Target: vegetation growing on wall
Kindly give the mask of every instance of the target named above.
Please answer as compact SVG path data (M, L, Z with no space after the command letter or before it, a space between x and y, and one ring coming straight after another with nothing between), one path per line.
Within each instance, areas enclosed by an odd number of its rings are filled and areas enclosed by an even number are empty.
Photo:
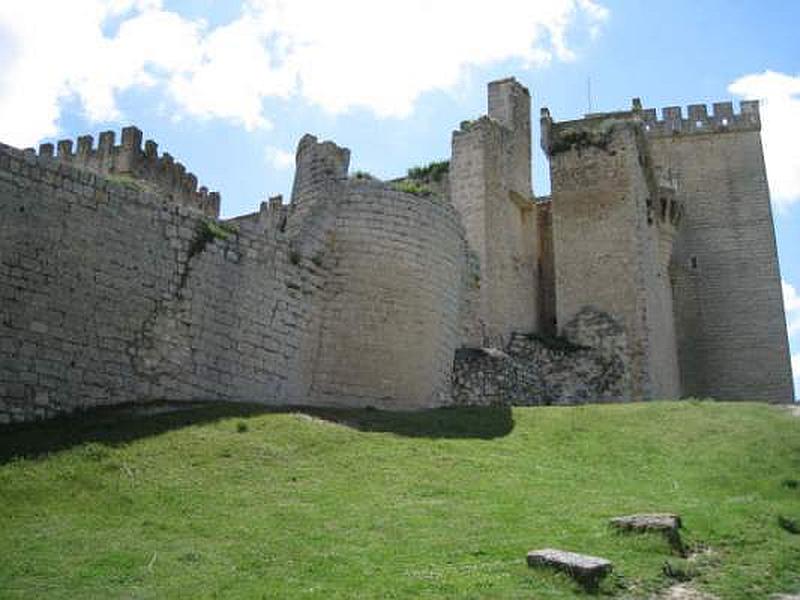
M110 183L121 186L130 190L143 191L145 188L141 180L127 174L110 174L105 176Z
M392 188L398 191L411 194L418 196L428 196L433 194L433 190L429 187L416 180L402 180L392 184Z
M420 181L432 181L438 183L442 181L448 174L450 164L448 159L441 161L434 161L424 166L419 166L408 169L407 175L409 179Z
M611 141L613 133L617 127L629 125L627 121L609 118L595 121L582 121L579 125L562 127L555 131L550 146L550 154L553 155L573 149L579 149L595 147L606 151Z
M216 239L225 240L231 235L237 233L238 229L235 225L204 218L198 224L195 236L190 246L188 254L190 258L203 251L207 245Z

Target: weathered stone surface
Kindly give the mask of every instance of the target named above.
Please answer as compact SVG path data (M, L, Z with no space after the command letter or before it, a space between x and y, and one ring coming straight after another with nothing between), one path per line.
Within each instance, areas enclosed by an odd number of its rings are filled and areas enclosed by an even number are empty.
M688 120L683 118L679 107L665 108L663 121L637 103L631 111L591 115L576 121L554 122L547 110L542 112L542 145L550 156L553 251L555 255L557 320L560 327L585 306L592 305L618 319L627 331L631 397L635 399L686 396L711 396L723 399L757 398L777 402L792 400L792 383L772 218L760 139L758 102L744 102L738 115L729 104L717 104L712 118L703 104L690 107Z
M540 252L531 177L531 120L529 91L513 78L490 82L488 89L488 113L453 132L450 171L450 198L462 219L470 248L480 266L479 278L468 283L474 287L475 302L465 312L465 345L504 347L514 331L535 331L538 321L538 265Z
M676 514L666 513L655 513L653 514L638 514L612 518L609 523L619 531L638 533L656 532L662 534L667 540L672 548L682 556L685 552L679 531L682 525L680 517Z
M550 567L566 573L575 579L588 589L595 589L601 580L613 570L612 562L602 558L554 549L543 549L529 552L527 556L527 564L532 567Z
M668 513L654 513L652 514L637 514L613 518L609 521L613 526L621 530L630 531L676 531L682 527L679 515Z
M259 401L272 404L346 404L408 409L448 403L452 357L458 342L461 281L466 262L464 232L453 206L439 198L420 198L392 190L382 183L347 180L346 149L307 137L298 155L294 211L279 202L263 203L260 211L222 223L211 218L208 202L184 202L184 197L125 180L120 183L97 176L87 180L83 163L35 156L23 173L2 166L23 159L22 152L0 144L0 423L30 420L89 407L157 399L169 401L216 400Z
M456 404L475 405L509 404L514 405L561 405L626 399L628 375L624 357L626 342L624 332L608 315L586 308L565 329L571 337L567 339L530 335L514 334L504 352L493 348L462 348L456 352L453 381L453 399ZM598 345L592 347L575 343L572 338Z
M679 108L673 118L654 122L646 134L654 164L667 168L679 180L675 195L685 208L684 220L675 238L675 248L669 274L673 282L675 325L682 394L686 396L711 396L724 399L759 399L777 402L791 402L793 395L788 343L767 178L764 170L758 102L744 102L740 113L714 119L710 115L682 120ZM728 124L720 127L720 118L727 118Z
M219 195L197 185L197 178L130 127L116 146L113 133L102 133L97 148L89 137L43 145L38 154L0 145L0 423L30 420L89 407L147 400L235 400L408 409L453 404L562 404L690 395L789 401L791 380L757 103L745 102L739 115L728 104L712 117L695 105L686 121L674 107L659 121L638 103L633 110L556 124L544 110L541 139L550 156L552 197L535 198L531 178L530 93L511 77L489 84L488 113L455 131L448 178L438 189L443 194L405 194L373 178L348 177L349 150L306 134L299 143L291 204L274 197L251 214L219 222Z

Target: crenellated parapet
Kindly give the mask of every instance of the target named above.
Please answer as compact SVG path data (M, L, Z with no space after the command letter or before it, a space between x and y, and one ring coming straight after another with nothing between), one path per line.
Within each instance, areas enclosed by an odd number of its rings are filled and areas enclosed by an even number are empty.
M633 112L643 121L646 134L651 137L668 136L683 134L697 134L720 133L732 131L760 131L761 125L758 100L741 101L739 113L734 113L733 102L719 102L712 105L710 114L707 105L703 104L688 105L685 116L681 106L672 106L661 109L661 120L655 108L643 109L640 101L637 97L633 102Z
M265 222L268 229L275 231L284 231L288 212L288 205L283 203L283 199L282 195L277 195L269 198L267 202L262 202L260 206L260 218Z
M198 187L197 177L178 162L168 153L158 154L158 145L153 140L147 140L142 148L142 131L135 127L127 127L122 130L120 145L115 142L115 131L100 132L97 147L90 135L78 137L76 143L68 139L58 141L57 145L46 143L40 145L38 155L41 159L58 161L105 176L127 176L148 184L180 203L196 207L209 216L218 217L220 208L220 193L211 192L204 186ZM29 149L29 153L36 151Z

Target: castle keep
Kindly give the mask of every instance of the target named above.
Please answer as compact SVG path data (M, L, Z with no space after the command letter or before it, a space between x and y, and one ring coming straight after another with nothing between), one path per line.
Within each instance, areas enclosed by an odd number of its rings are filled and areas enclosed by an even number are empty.
M581 120L556 122L546 108L541 111L541 144L550 162L551 196L535 197L531 179L531 106L529 92L512 78L489 84L488 114L454 131L449 170L415 170L405 179L384 183L364 174L348 175L349 150L308 135L299 141L291 202L273 197L252 214L219 221L220 196L198 185L198 179L134 128L125 128L118 146L111 132L101 134L96 148L90 136L24 151L0 145L0 422L23 421L94 406L159 399L256 401L271 404L336 405L407 409L458 404L557 404L697 396L782 402L792 398L788 345L757 102L743 102L737 114L730 103L662 111L661 117L635 100L630 111L587 115Z

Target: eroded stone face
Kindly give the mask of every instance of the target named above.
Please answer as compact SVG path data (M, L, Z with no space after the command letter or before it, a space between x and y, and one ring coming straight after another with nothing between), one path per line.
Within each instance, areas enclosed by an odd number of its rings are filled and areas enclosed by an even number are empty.
M668 513L656 513L654 514L639 514L617 517L610 520L611 526L622 532L635 533L646 533L653 532L663 535L674 552L683 556L687 554L681 538L679 529L683 526L679 515Z
M596 588L601 580L613 570L612 562L603 558L554 549L544 549L528 552L527 557L527 564L532 567L549 567L566 573L591 591Z
M606 314L587 307L565 329L569 334L564 338L550 338L545 336L514 334L504 351L491 348L460 349L456 353L453 382L453 401L457 404L557 405L622 400L628 399L625 333L621 326Z
M618 529L629 531L676 531L681 528L681 521L679 515L665 513L663 514L640 514L618 517L611 519L611 524Z

